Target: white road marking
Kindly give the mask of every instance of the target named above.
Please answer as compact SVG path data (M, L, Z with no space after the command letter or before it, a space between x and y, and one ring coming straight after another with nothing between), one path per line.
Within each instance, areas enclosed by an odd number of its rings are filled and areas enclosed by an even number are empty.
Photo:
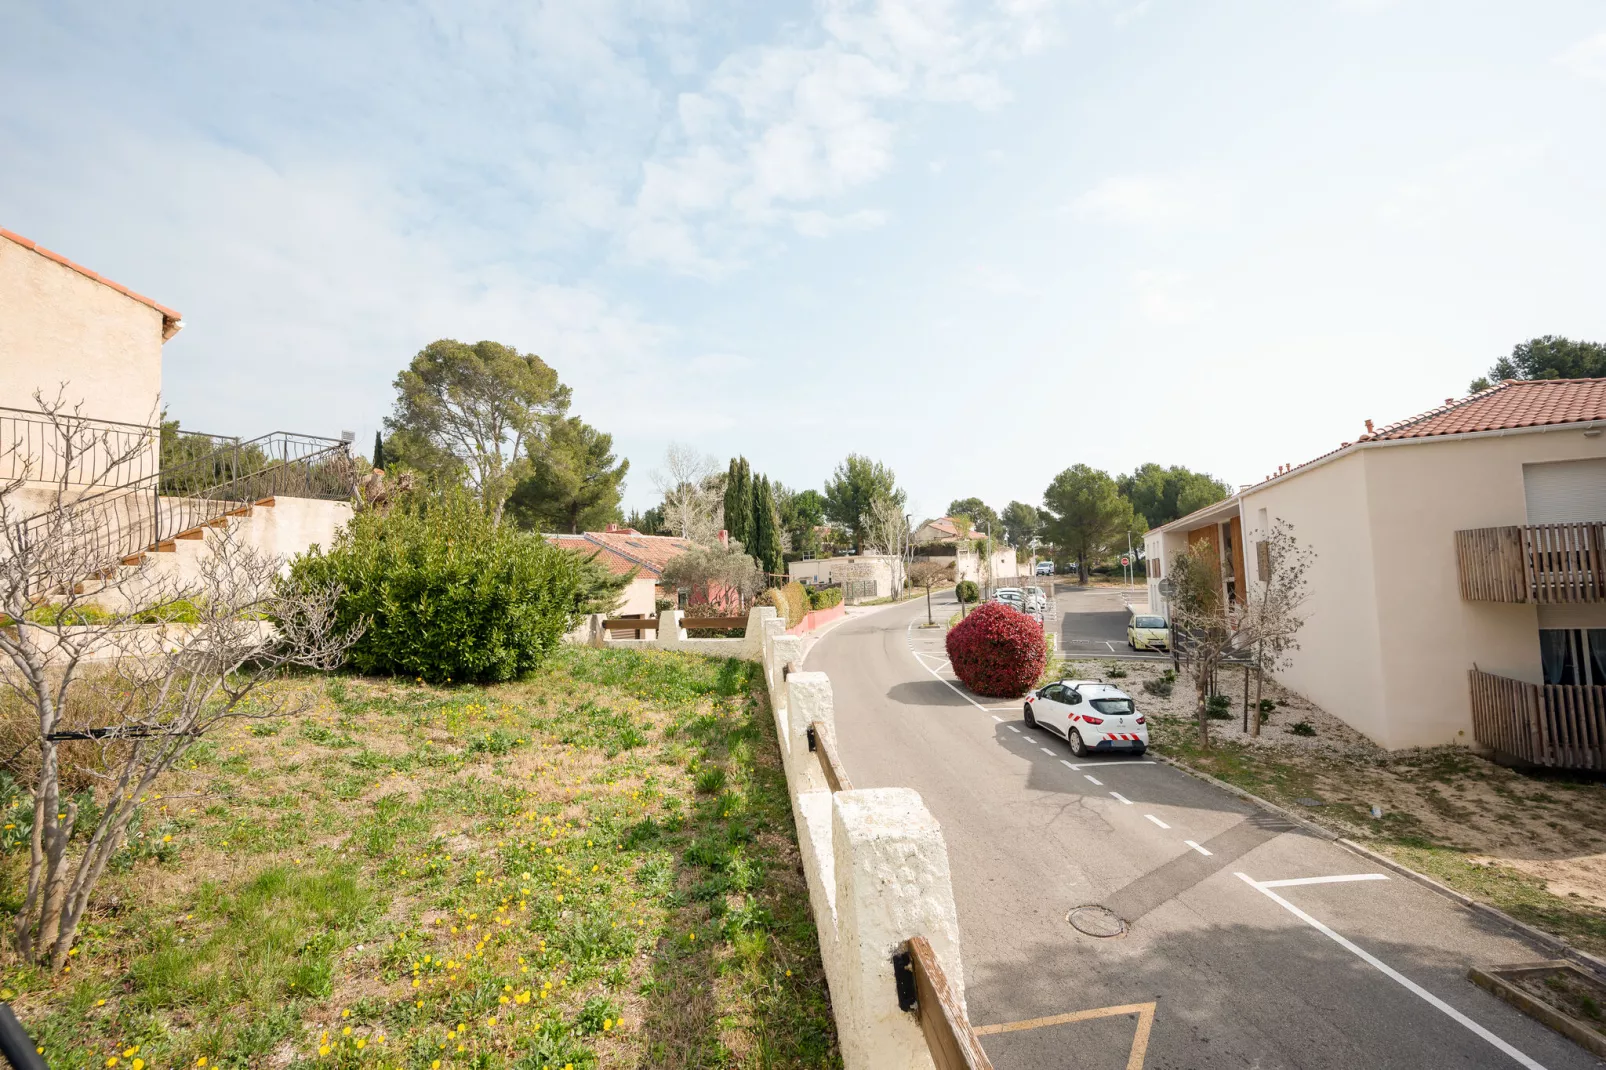
M1144 814L1145 818L1152 822L1163 829L1168 829L1171 827L1153 814Z
M1379 873L1364 873L1360 874L1339 875L1276 880L1256 882L1258 887L1267 888L1300 886L1333 883L1389 880L1386 875Z
M1041 747L1040 749L1043 753L1048 754L1052 756L1055 752L1049 748L1045 747Z
M1068 761L1062 759L1061 764L1066 766L1069 769L1076 770L1080 768L1079 766L1075 765Z
M1006 725L1010 730L1018 733L1022 730L1016 726L1012 725Z
M991 710L1003 710L1012 711L1017 708L1014 706L997 706L995 707L987 707Z
M1529 1070L1545 1070L1544 1066L1386 964L1272 891L1267 885L1254 880L1242 872L1237 872L1238 877L1297 917L1430 1004L1498 1049Z
M1185 844L1202 855L1207 856L1211 856L1211 852L1196 842L1191 840L1184 840Z
M1107 762L1100 762L1080 764L1072 764L1067 761L1062 763L1074 770L1097 767L1105 770L1118 769L1130 765L1154 765L1158 763L1151 761L1126 761L1113 763Z
M995 715L994 715L992 719L999 723L1004 723L1004 719Z
M1115 652L1115 648L1112 642L1106 641L1105 644L1113 654Z
M1086 779L1095 785L1102 786L1102 782L1088 774L1084 774L1085 779Z
M1112 791L1109 794L1123 804L1128 805L1133 805L1132 801L1126 798L1119 793Z

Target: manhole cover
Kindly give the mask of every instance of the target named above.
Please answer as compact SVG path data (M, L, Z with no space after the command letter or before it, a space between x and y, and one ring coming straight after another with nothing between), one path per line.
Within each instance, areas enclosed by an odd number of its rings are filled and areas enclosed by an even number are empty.
M1127 924L1112 911L1102 905L1084 905L1072 909L1067 916L1067 921L1080 932L1094 937L1107 938L1123 935L1127 930Z

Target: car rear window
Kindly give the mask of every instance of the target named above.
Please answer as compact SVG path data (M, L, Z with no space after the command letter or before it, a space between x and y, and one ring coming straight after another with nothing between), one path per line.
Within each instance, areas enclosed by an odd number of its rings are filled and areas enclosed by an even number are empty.
M1134 627L1142 629L1163 629L1167 627L1165 618L1157 616L1140 616L1135 619Z
M1134 708L1132 701L1128 698L1095 698L1090 700L1090 704L1094 710L1101 714L1110 715L1120 715L1132 713Z

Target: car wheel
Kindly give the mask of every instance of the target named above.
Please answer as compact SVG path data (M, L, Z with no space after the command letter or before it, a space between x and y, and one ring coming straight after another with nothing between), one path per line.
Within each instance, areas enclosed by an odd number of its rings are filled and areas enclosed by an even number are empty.
M1134 642L1130 638L1127 640L1127 644L1130 650L1136 651L1137 648Z
M1134 754L1139 757L1143 756L1146 752L1146 746L1140 746L1134 749Z
M1068 740L1072 753L1077 757L1086 757L1089 751L1080 735L1078 730L1072 729L1068 736Z
M1024 720L1028 727L1033 728L1039 727L1030 704L1028 703L1024 705Z

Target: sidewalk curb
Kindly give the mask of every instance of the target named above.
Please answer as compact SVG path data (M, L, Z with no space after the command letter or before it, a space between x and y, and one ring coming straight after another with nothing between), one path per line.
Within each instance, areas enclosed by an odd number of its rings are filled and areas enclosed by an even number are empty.
M1606 981L1606 961L1579 949L1560 938L1521 921L1499 909L1476 900L1383 854L1342 836L1280 806L1165 755L1150 752L1165 764L1287 819L1322 838L1388 869L1468 909L1505 925L1532 941L1555 951Z

